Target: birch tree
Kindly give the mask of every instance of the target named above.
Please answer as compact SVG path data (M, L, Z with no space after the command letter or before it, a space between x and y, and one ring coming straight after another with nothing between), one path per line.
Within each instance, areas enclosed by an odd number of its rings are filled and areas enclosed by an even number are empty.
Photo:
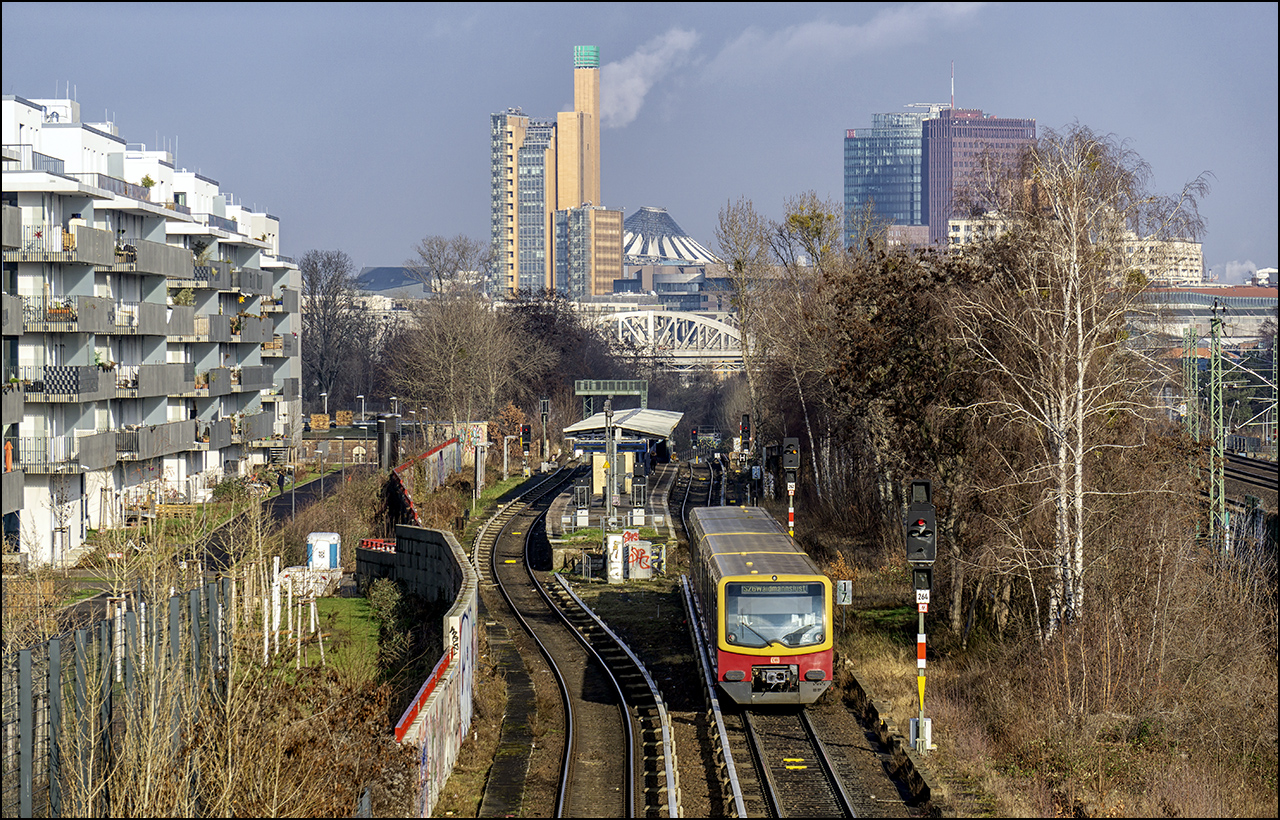
M758 432L763 429L758 388L762 358L768 354L760 326L760 317L770 296L771 284L767 220L755 210L750 200L740 197L736 202L728 203L720 211L715 233L716 241L724 261L725 273L733 288L732 305L737 313L742 341L745 374L748 386L749 411Z
M1107 441L1097 432L1122 416L1148 416L1152 404L1147 384L1134 374L1140 355L1128 342L1127 320L1140 306L1147 279L1129 267L1125 248L1137 240L1191 239L1201 230L1196 201L1208 190L1203 176L1191 182L1175 197L1158 197L1147 192L1150 168L1122 143L1077 124L1060 132L1049 131L1031 148L1017 174L1001 174L988 164L966 196L973 214L988 208L992 238L975 250L996 272L991 285L958 300L957 319L963 339L982 368L975 375L998 383L999 393L973 406L1031 431L1041 454L1011 482L1036 489L1032 501L1054 522L1044 547L1022 552L1027 574L1048 573L1042 639L1049 637L1084 613L1086 574L1091 563L1089 505L1107 490L1091 483L1091 470L1107 449L1131 445ZM1035 545L1037 539L1018 536L1018 543ZM1023 510L1026 519L1038 510Z

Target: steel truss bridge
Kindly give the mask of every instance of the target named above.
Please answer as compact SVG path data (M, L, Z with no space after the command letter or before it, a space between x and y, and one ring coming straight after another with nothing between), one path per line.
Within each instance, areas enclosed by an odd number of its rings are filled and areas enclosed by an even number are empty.
M640 355L656 359L660 368L673 372L689 372L710 370L722 376L743 370L742 338L739 327L731 314L719 314L719 318L701 314L679 311L655 311L649 310L603 314L595 319L596 324L606 329L611 339L633 349Z

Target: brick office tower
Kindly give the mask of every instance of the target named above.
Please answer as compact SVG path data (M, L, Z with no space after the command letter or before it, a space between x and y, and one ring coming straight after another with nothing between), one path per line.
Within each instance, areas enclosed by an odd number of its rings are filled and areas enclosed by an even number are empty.
M924 222L929 225L929 245L945 244L949 220L952 216L954 195L978 167L981 154L989 149L998 160L1012 165L1026 146L1035 140L1035 119L999 118L994 115L986 115L980 110L952 109L940 112L937 118L923 121L922 153Z

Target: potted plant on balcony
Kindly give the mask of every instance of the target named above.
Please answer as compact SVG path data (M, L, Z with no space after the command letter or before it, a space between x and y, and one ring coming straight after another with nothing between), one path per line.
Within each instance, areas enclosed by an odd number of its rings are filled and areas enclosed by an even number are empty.
M100 352L95 350L95 358L94 365L98 367L101 371L106 372L114 369L116 365L115 362L103 359Z
M73 321L76 317L72 301L69 299L51 301L46 311L46 321Z

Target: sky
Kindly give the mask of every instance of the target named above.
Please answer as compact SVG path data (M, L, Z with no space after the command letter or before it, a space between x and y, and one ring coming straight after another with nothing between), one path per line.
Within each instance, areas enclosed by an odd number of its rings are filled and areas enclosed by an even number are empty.
M1224 281L1241 281L1252 269L1277 266L1277 4L721 4L578 3L568 4L49 4L3 3L2 93L34 99L75 96L85 121L113 120L127 142L176 148L176 165L215 178L242 203L281 218L281 252L296 258L310 248L346 250L357 266L401 265L426 235L489 236L489 114L517 106L530 117L551 119L572 107L572 51L575 44L600 47L602 204L630 215L643 206L664 207L691 236L714 250L718 211L743 196L770 218L781 217L787 198L807 191L843 201L843 133L911 103L948 102L955 65L955 105L1008 117L1035 118L1039 130L1081 124L1122 139L1152 167L1152 189L1171 194L1202 173L1212 173L1211 192L1201 206L1205 263Z

